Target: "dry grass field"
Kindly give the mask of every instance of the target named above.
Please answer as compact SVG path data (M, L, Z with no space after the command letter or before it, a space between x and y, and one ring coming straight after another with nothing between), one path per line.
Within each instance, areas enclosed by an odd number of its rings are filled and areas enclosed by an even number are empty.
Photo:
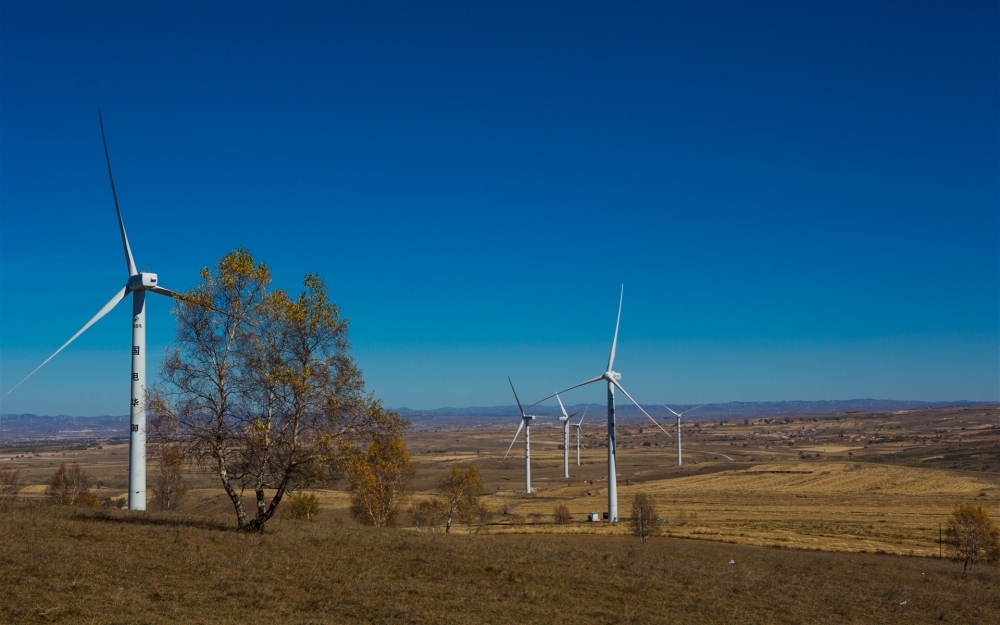
M571 479L562 478L561 429L541 424L532 428L532 495L524 494L522 443L502 459L518 420L509 427L414 428L406 438L419 472L414 499L430 496L435 481L456 462L480 468L488 507L503 513L471 535L465 527L448 535L404 528L377 530L358 527L350 517L344 486L315 490L324 509L314 523L276 520L262 537L234 533L231 506L211 474L191 468L192 493L180 514L133 515L115 510L86 511L41 505L44 484L62 461L80 463L91 476L100 498L125 495L128 449L122 445L6 448L0 459L21 469L21 503L0 510L3 535L0 621L23 622L275 622L761 622L923 622L1000 623L1000 567L987 565L963 576L960 565L938 559L938 528L955 505L972 501L1000 519L1000 410L990 407L882 413L685 423L685 466L677 467L674 442L654 427L634 423L619 426L619 509L627 517L630 496L641 489L659 505L663 535L643 546L629 536L627 524L587 523L585 513L606 511L606 453L600 419L589 424L579 468L571 447ZM554 525L551 515L558 504L566 504L575 520L568 525Z
M624 536L469 534L463 530L450 534L355 527L333 523L278 521L264 535L232 532L230 520L19 504L0 513L0 530L5 538L0 554L0 621L14 623L515 623L931 623L997 623L1000 612L1000 569L980 566L967 575L951 562L924 558L760 548L667 538L643 544Z

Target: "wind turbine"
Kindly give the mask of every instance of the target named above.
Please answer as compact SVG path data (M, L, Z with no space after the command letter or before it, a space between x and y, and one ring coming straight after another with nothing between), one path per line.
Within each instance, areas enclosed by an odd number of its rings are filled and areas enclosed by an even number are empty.
M504 457L505 460L508 455L523 427L525 434L524 438L525 446L525 467L526 493L531 493L530 468L530 421L536 418L534 415L526 415L519 401L509 376L508 380L517 402L521 417L521 423Z
M582 422L586 415L589 405L585 409L584 413L579 422L573 425L576 429L576 460L577 466L580 466L580 441L582 430Z
M0 399L4 398L45 365L83 333L132 293L132 318L130 418L129 485L128 500L129 510L146 510L146 319L145 296L147 291L174 298L181 298L179 294L159 286L156 274L137 271L126 233L115 189L101 115L99 110L99 119L110 183L118 220L128 274L127 284L77 332L57 350L16 385L5 393Z
M569 478L568 459L568 450L569 434L570 418L579 413L577 412L572 415L568 415L557 393L557 398L563 415L558 419L563 423L564 453L564 478Z
M700 405L683 412L679 413L665 405L662 406L665 408L676 416L677 454L678 466L682 466L681 434L681 417L685 414L704 406L705 405Z
M533 406L567 391L597 382L607 382L608 414L608 518L610 522L618 522L617 505L616 441L615 434L615 407L614 392L616 387L648 418L669 437L669 433L634 400L620 384L621 374L613 370L613 366L615 357L623 296L623 286L622 288L614 337L606 371L601 375L553 394L536 402Z

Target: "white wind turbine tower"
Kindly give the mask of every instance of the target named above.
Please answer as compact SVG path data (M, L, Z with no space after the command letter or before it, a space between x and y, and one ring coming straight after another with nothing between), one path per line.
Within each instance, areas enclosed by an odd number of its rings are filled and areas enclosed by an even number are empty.
M74 335L19 383L5 393L3 397L8 395L109 312L128 295L132 293L132 337L131 360L130 425L129 482L128 504L129 510L146 510L146 410L145 406L146 380L146 320L145 295L147 291L175 298L181 295L157 285L157 274L137 271L126 234L113 180L102 120L99 112L102 138L111 187L117 215L128 273L127 284Z
M525 467L526 493L531 493L530 468L530 421L537 417L525 414L512 383L508 376L508 380L515 397L521 416L521 423L504 457L505 460L508 455L523 427L525 434L524 438L525 446Z
M589 404L585 409L584 413L581 417L580 421L573 425L576 429L576 462L577 466L580 466L580 442L582 431L582 422L586 415L588 409L589 411Z
M685 414L704 406L705 405L700 405L683 412L678 413L666 405L662 405L665 408L676 416L676 424L677 454L678 466L682 466L681 432L681 417Z
M610 522L618 522L617 505L616 441L615 434L615 413L614 390L619 389L646 416L669 437L669 433L634 400L620 384L621 374L613 370L623 296L623 286L622 288L614 337L606 371L601 375L553 394L536 402L532 406L573 389L597 382L607 382L608 413L608 518Z
M568 450L569 434L570 418L579 413L577 412L572 415L568 415L557 393L557 397L563 416L559 417L559 419L563 424L564 452L564 478L569 478L568 459Z

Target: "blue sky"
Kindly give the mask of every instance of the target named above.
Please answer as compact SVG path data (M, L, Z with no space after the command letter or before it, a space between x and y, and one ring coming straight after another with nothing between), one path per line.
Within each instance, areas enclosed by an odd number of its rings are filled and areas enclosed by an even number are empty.
M875 398L1000 400L1000 53L997 3L629 3L377 3L272 5L5 3L0 6L0 386L6 391L88 320L124 283L126 277L101 147L96 108L102 107L120 201L138 265L175 291L193 287L199 269L241 245L272 266L278 286L295 290L305 272L320 272L351 323L354 351L369 384L392 406L423 407L512 404L505 377L510 374L523 397L535 398L599 373L607 361L620 285L626 285L618 361L625 387L641 402ZM120 414L127 412L129 311L122 305L0 404L2 413ZM149 303L149 353L160 354L174 336L169 300ZM568 400L602 402L602 390L590 386Z

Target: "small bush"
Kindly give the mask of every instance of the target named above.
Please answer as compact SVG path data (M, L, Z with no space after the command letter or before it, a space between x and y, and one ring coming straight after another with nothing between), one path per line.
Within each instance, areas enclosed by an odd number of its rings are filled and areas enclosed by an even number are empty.
M101 506L99 499L90 491L86 491L77 495L73 502L73 505L78 506L96 508Z
M114 508L123 509L127 507L127 497L123 496L122 497L114 498L109 497L101 502L101 507L108 508Z
M291 519L311 521L320 511L319 501L315 494L310 494L298 492L291 495L288 499L288 503L282 507L282 517Z
M560 504L555 509L553 515L553 519L556 524L568 524L572 521L572 517L569 512L568 507L564 504Z

